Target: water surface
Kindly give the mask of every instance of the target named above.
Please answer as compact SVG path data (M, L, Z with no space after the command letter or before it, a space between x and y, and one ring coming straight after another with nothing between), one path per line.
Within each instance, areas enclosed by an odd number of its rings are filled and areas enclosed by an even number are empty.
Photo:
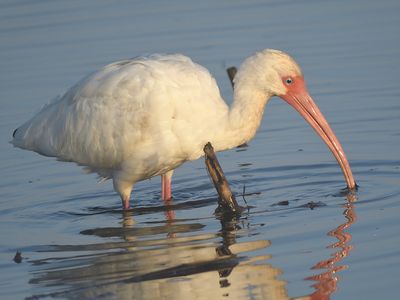
M400 66L400 3L396 1L290 1L207 1L193 2L177 1L118 1L0 1L0 151L0 299L290 299L303 297L313 299L389 299L398 297L400 226L400 87L397 73ZM250 208L239 218L223 218L215 214L216 196L202 160L185 164L174 173L173 200L167 207L160 201L159 178L139 183L134 190L132 212L120 211L120 201L109 182L98 184L95 175L87 175L77 166L13 148L9 143L12 131L52 98L62 93L81 77L110 62L146 53L184 53L208 68L219 82L222 94L230 102L231 88L224 69L238 64L247 56L265 47L281 49L291 53L302 66L311 93L343 144L360 188L356 194L350 194L343 190L345 183L339 167L326 147L297 113L278 99L274 99L268 104L260 131L248 147L236 149L219 154L220 161L241 205L245 205L242 194ZM22 252L22 261L16 264L13 260L16 251Z

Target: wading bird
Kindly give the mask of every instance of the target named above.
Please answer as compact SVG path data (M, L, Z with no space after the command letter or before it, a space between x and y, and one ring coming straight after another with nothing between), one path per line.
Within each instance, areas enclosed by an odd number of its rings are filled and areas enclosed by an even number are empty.
M80 81L63 95L46 106L35 116L14 131L12 142L15 146L66 161L72 161L105 178L112 179L115 191L119 193L124 209L129 208L131 191L136 182L161 174L162 199L171 199L171 179L174 169L186 161L199 159L203 154L203 146L210 141L216 151L226 150L247 142L253 138L261 122L265 105L272 96L278 96L296 109L320 136L335 156L343 172L349 189L356 186L348 161L340 143L322 114L308 93L300 67L288 54L277 50L265 49L246 59L239 69L234 81L234 99L230 108L223 99L215 80L205 68L195 63L189 58L180 54L168 55L153 55L126 60L110 64Z

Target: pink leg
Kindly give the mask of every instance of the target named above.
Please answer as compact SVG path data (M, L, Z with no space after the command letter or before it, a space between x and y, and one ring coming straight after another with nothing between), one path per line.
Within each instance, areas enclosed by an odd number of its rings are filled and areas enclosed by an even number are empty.
M161 192L162 200L166 201L167 200L171 199L172 195L171 188L171 181L173 173L173 170L167 172L166 173L161 175Z
M124 197L122 200L123 209L126 210L130 208L130 198L128 197Z

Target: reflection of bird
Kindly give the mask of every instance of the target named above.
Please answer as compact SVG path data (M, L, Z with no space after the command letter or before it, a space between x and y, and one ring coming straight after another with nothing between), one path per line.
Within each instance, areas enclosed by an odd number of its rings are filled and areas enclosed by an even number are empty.
M106 178L112 178L115 190L120 194L124 207L128 208L133 183L158 175L162 176L162 199L171 198L171 177L174 169L185 161L197 159L203 155L203 146L210 141L216 151L232 148L249 141L255 134L260 124L266 103L272 96L277 95L294 107L310 124L326 143L340 164L349 188L355 187L353 176L341 145L306 89L301 70L295 61L283 52L266 49L246 59L236 75L233 104L229 108L223 100L214 79L206 69L182 55L153 55L114 63L83 79L63 96L43 108L40 112L14 132L13 144L18 147L35 151L43 155L56 157L61 160L73 161Z

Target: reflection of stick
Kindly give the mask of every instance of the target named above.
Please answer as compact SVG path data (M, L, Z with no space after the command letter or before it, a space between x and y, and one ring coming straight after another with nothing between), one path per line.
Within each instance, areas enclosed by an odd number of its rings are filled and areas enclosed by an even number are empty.
M219 208L225 211L236 213L240 212L240 207L237 203L235 198L231 191L222 169L218 161L211 143L207 143L204 148L206 166L215 187L219 195Z

